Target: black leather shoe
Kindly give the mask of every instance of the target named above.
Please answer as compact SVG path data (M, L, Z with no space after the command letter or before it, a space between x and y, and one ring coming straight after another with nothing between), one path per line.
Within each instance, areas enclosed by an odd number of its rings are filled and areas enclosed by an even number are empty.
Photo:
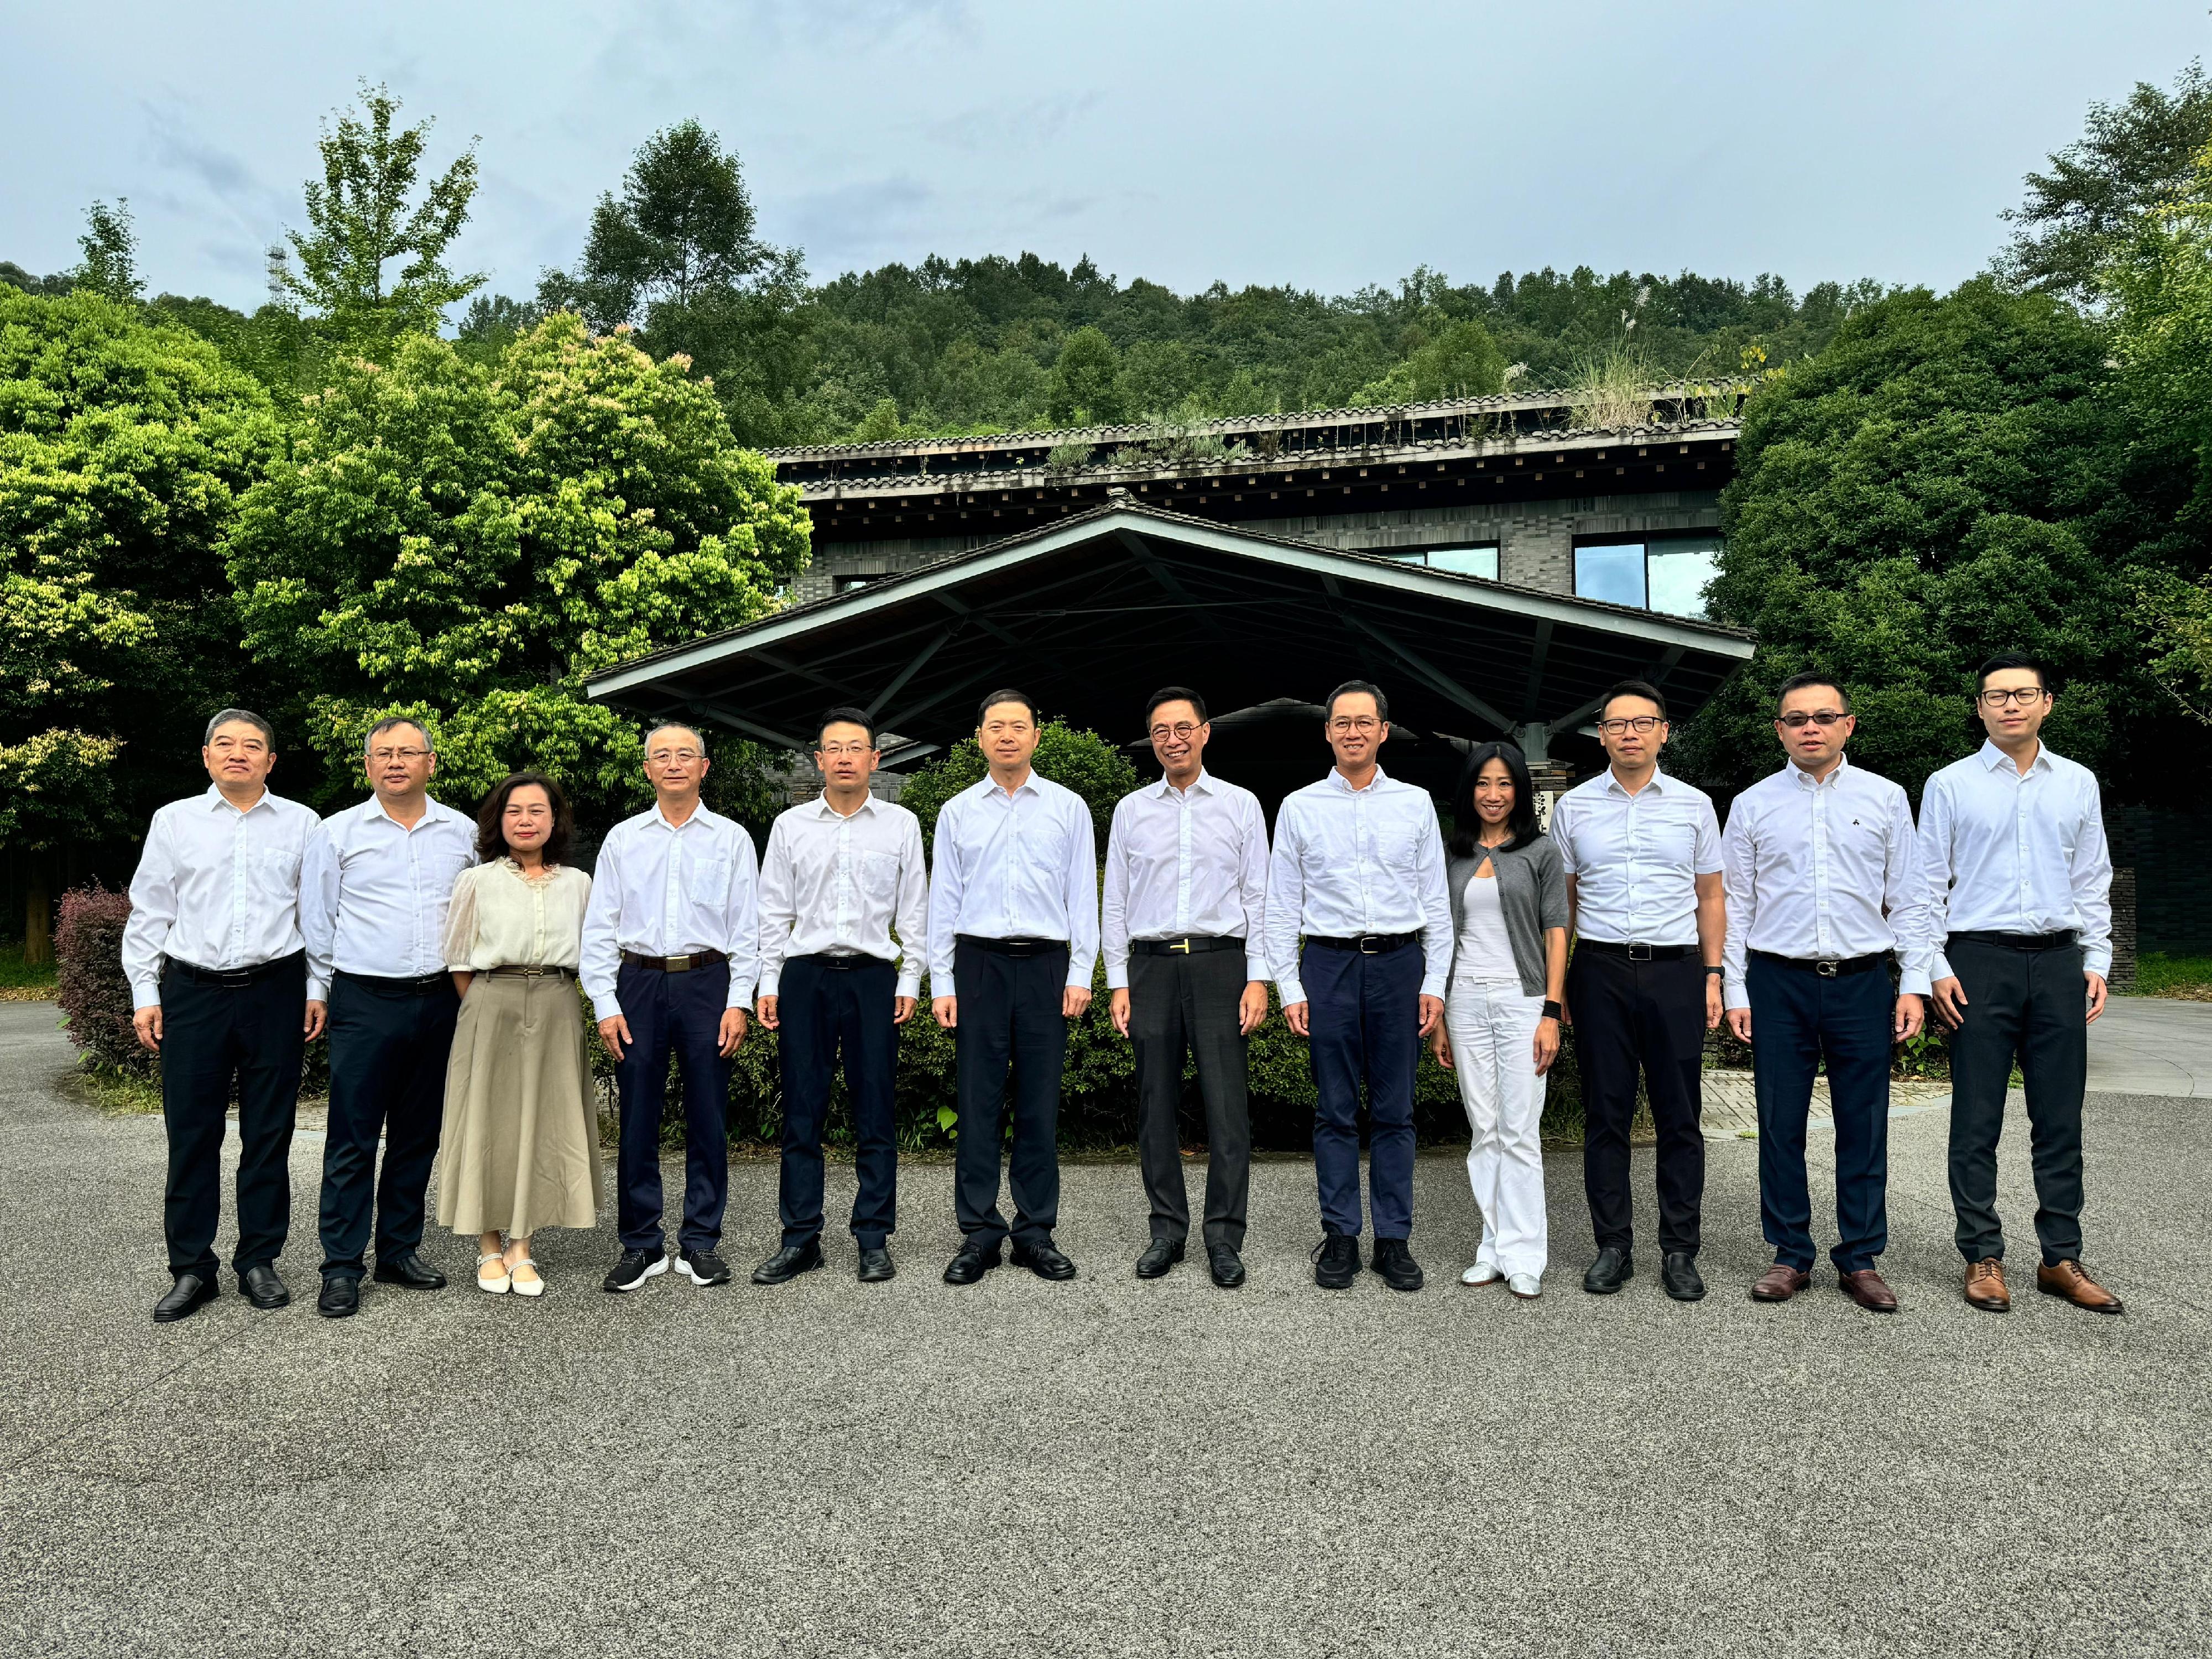
M1153 1279L1164 1275L1172 1266L1184 1260L1186 1247L1183 1240L1155 1238L1140 1255L1134 1265L1135 1276L1141 1279Z
M750 1276L756 1285L770 1285L786 1283L803 1273L823 1267L823 1261L818 1237L811 1237L802 1244L785 1246L757 1266Z
M1634 1273L1632 1257L1628 1250L1616 1247L1602 1248L1583 1276L1583 1287L1590 1294L1607 1295L1616 1293Z
M1031 1244L1014 1243L1011 1258L1016 1265L1026 1267L1039 1277L1047 1280L1065 1281L1076 1276L1076 1265L1047 1237Z
M896 1269L887 1247L863 1248L859 1250L858 1280L862 1283L886 1282L895 1277Z
M1411 1255L1407 1241L1403 1239L1376 1237L1370 1266L1392 1290L1402 1291L1419 1291L1425 1282L1423 1270Z
M219 1294L219 1288L212 1275L204 1278L198 1274L189 1273L177 1275L171 1288L155 1304L151 1316L155 1322L172 1322L189 1316Z
M1331 1290L1346 1288L1353 1283L1361 1265L1357 1237L1331 1231L1310 1255L1316 1267L1315 1278L1317 1286Z
M291 1298L289 1290L271 1263L258 1263L240 1273L240 1289L251 1305L259 1310L273 1310L288 1305Z
M995 1243L988 1247L963 1245L944 1271L943 1279L947 1285L965 1285L977 1283L985 1273L1000 1265L1000 1250Z
M426 1262L417 1251L410 1249L388 1259L380 1256L372 1275L377 1282L421 1290L445 1289L448 1282L445 1275Z
M1237 1250L1224 1243L1207 1245L1209 1269L1213 1283L1221 1288L1236 1288L1246 1282L1246 1268Z
M1662 1256L1662 1285L1669 1297L1681 1301L1701 1300L1706 1293L1706 1287L1696 1268L1693 1255L1686 1252L1670 1252Z
M355 1316L360 1306L360 1282L357 1276L348 1273L330 1273L324 1275L317 1304L317 1312L326 1319Z

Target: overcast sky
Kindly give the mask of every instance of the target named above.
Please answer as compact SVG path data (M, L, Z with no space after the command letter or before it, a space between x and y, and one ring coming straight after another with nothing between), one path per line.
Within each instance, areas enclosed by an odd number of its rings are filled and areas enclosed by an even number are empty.
M40 272L72 265L87 201L131 198L150 285L251 307L264 296L264 250L299 214L317 125L364 77L389 83L413 117L434 116L437 164L478 135L484 184L455 259L515 295L532 292L540 267L574 258L588 210L652 130L696 115L741 153L768 240L801 246L817 277L896 259L1034 252L1190 290L1218 279L1346 291L1429 264L1462 282L1549 264L1811 281L1861 276L1948 287L1988 261L2025 171L2079 134L2087 105L2172 76L2212 40L2203 0L2076 3L1091 3L826 0L801 4L232 4L0 3L0 256Z

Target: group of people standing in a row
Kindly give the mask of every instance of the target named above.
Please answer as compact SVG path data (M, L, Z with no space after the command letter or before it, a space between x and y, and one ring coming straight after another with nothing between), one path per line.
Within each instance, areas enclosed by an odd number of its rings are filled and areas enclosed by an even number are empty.
M1337 687L1323 713L1334 769L1281 803L1272 844L1258 799L1205 769L1208 711L1196 691L1164 688L1145 710L1161 776L1115 806L1100 888L1091 809L1032 769L1039 712L1015 690L983 699L976 734L988 774L940 810L931 869L915 815L872 793L878 734L865 711L830 709L817 729L823 794L776 818L760 862L743 827L703 805L704 738L680 723L645 736L654 806L614 828L588 877L567 861L574 826L557 782L521 772L489 792L474 823L428 797L434 740L416 721L380 721L364 745L371 798L325 820L268 792L275 734L258 714L227 708L208 727L209 792L156 812L136 877L124 951L141 1041L161 1053L170 1158L166 1217L173 1283L154 1317L183 1318L216 1295L218 1155L234 1093L241 1140L234 1270L254 1306L289 1301L276 1265L290 1220L288 1161L304 1042L328 1030L331 1067L319 1311L355 1313L373 1233L378 1282L432 1290L447 1280L421 1254L431 1164L440 1163L439 1224L477 1238L480 1290L538 1296L535 1231L595 1224L600 1173L580 978L618 1077L617 1293L667 1271L659 1141L672 1056L680 1077L688 1150L674 1266L699 1285L721 1285L730 1064L753 1016L779 1034L784 1113L778 1247L751 1274L771 1285L823 1265L823 1125L841 1062L854 1120L858 1189L850 1219L862 1281L894 1276L896 1027L915 1015L926 961L934 1019L956 1039L957 1250L943 1277L965 1285L1012 1256L1046 1279L1076 1273L1059 1246L1056 1128L1067 1022L1085 1013L1102 946L1112 1024L1133 1043L1151 1240L1134 1271L1153 1279L1183 1259L1191 1223L1176 1121L1188 1060L1195 1067L1209 1145L1201 1237L1215 1284L1241 1285L1249 1154L1246 1045L1277 985L1287 1024L1310 1044L1322 1239L1312 1253L1317 1284L1341 1289L1367 1265L1395 1290L1424 1282L1411 1250L1414 1070L1423 1041L1455 1076L1474 1133L1468 1167L1484 1231L1463 1282L1539 1296L1549 1253L1540 1133L1547 1076L1571 1020L1585 1105L1584 1179L1597 1249L1583 1288L1613 1293L1633 1274L1628 1141L1640 1080L1656 1127L1661 1283L1678 1300L1700 1298L1703 1040L1723 1018L1755 1055L1763 1231L1778 1256L1750 1294L1776 1303L1803 1291L1814 1262L1805 1146L1815 1075L1825 1065L1837 1133L1838 1282L1864 1309L1897 1307L1875 1263L1884 1249L1891 1047L1920 1031L1929 997L1954 1033L1950 1179L1970 1304L2007 1307L1995 1158L2012 1066L2026 1074L2043 1291L2103 1313L2122 1305L2080 1265L2085 1028L2105 1005L2111 877L2094 778L2039 742L2053 696L2038 665L2009 656L1984 665L1973 701L1990 740L1929 781L1917 830L1901 787L1848 763L1849 696L1817 674L1784 685L1775 720L1786 764L1737 799L1723 833L1709 798L1658 768L1668 730L1663 695L1640 681L1613 688L1596 721L1608 768L1559 799L1546 832L1521 751L1491 742L1467 756L1447 845L1428 795L1382 771L1388 701L1365 681ZM1358 1123L1363 1099L1370 1127L1364 1213Z

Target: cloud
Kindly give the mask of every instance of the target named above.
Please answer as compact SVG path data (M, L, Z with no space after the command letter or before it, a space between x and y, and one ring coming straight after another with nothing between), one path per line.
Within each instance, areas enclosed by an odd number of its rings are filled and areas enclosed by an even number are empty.
M289 212L297 215L294 198L264 183L246 161L197 132L182 109L174 104L141 100L152 160L159 166L199 186L201 193L225 209L236 224L264 244Z
M964 153L1036 146L1056 142L1077 119L1101 104L1103 95L1095 89L1032 101L1010 108L980 107L927 124L921 130L933 142Z

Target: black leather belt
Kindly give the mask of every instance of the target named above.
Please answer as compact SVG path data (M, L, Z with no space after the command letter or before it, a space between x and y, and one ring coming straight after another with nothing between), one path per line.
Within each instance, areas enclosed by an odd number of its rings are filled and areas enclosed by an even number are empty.
M1625 958L1633 963L1676 961L1696 954L1698 946L1682 945L1653 945L1637 942L1612 941L1581 937L1577 941L1577 949Z
M501 964L483 971L492 976L530 978L556 978L565 980L574 977L574 970L564 966L549 965Z
M1067 950L1069 946L1066 940L1027 938L997 938L962 933L955 935L957 943L969 945L991 953L1018 958L1035 957Z
M2038 951L2072 948L2078 941L2078 935L2070 930L2040 935L2031 935L1986 931L1968 931L1951 933L1946 943L1966 942L2027 951Z
M621 951L621 959L624 963L652 970L675 973L691 971L726 962L729 959L726 953L717 951L705 951L688 955L662 957L645 956L625 949Z
M1416 943L1420 936L1417 933L1370 934L1346 938L1307 936L1304 940L1306 945L1368 955L1389 954Z
M1822 977L1846 976L1886 969L1890 961L1890 953L1881 952L1846 958L1794 958L1775 953L1753 950L1747 952L1749 957L1772 965L1814 973Z
M1175 955L1183 956L1232 950L1243 952L1248 945L1243 937L1222 936L1179 936L1170 939L1138 939L1129 941L1132 953L1153 956Z
M808 962L824 969L840 971L848 971L865 966L891 966L890 960L863 952L818 952L806 954L793 958L793 962Z
M422 976L394 977L356 974L349 970L337 969L333 975L334 981L341 980L361 985L368 989L389 994L427 995L451 988L451 978L444 972Z
M165 964L164 976L173 974L199 985L232 988L240 988L304 963L304 951L233 970L207 969L173 958Z

